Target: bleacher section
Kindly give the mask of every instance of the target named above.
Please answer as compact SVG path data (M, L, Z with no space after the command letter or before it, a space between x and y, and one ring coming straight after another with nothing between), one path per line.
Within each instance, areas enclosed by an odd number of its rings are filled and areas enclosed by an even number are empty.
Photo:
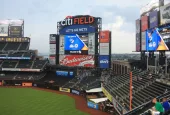
M24 60L20 60L18 63L17 67L15 68L31 68L33 62L29 60L28 61Z
M2 62L2 66L1 64L0 67L5 68L13 68L13 69L17 68L32 69L42 69L47 65L48 61L49 60L37 60L33 61L29 60L18 60L20 61L13 60L15 61L11 60L6 60Z
M22 57L23 55L23 53L21 52L17 52L19 53L9 53L7 57Z
M96 74L96 70L84 70L78 73L80 73L80 74L68 82L64 85L61 87L69 88L73 88L81 90L87 90L89 89L101 87L100 77L94 75L95 72Z
M31 59L31 58L33 54L33 52L28 52L30 43L29 40L25 42L0 42L0 59Z
M7 43L3 42L1 43L0 44L0 51L2 51L6 45L6 44Z
M29 78L29 80L34 78L30 77L27 76L33 76L32 73L29 75L24 73L20 74L17 73L17 76L15 75L17 71L18 72L39 72L43 71L48 62L48 60L42 60L42 57L40 61L39 58L35 58L39 55L38 54L35 50L29 50L30 42L30 38L26 37L20 38L14 38L2 37L4 38L0 38L0 60L2 60L2 62L0 64L1 71L5 72L9 71L9 74L9 75L6 72L6 76L9 78L8 76L15 76L14 78L21 79L19 78L23 79L23 78L25 79ZM33 73L35 74L35 76L40 75L37 73L38 74ZM11 71L15 73L14 74L12 73L10 73ZM21 76L22 76L24 77L21 78ZM35 77L38 78L40 77Z
M149 74L148 72L144 71L133 71L133 82L132 80L133 85L132 86L133 90L132 107L133 109L137 107L138 107L144 103L146 103L154 98L162 95L163 93L164 95L165 90L170 90L170 87L167 85L157 82L156 79L159 76L155 74ZM126 111L129 111L129 78L130 80L129 74L126 74L124 75L113 77L108 78L108 82L104 84L104 88L121 104L124 103L124 109L126 109ZM122 106L123 108L123 105Z
M18 50L20 51L24 50L28 50L29 48L29 43L25 42L27 43L21 43L21 44Z
M8 52L10 53L7 52L5 53L0 53L0 59L31 59L31 58L33 54L34 53L28 52L24 52L26 53L22 52Z
M64 84L65 84L74 78L62 77L58 76L57 77L56 72L49 71L51 72L47 72L46 76L44 77L38 81L37 82L41 83L45 82L54 81L56 85L61 86Z
M8 61L10 60L2 62L2 68L15 68L16 64L19 62L15 61Z
M136 108L131 111L130 111L124 115L137 115L135 114L142 115L151 115L151 111L152 109L150 108L154 107L154 103L153 105L152 100L150 100L150 101L141 105L137 108ZM158 101L161 102L162 102L163 97L164 98L168 98L166 99L170 100L170 91L168 92L167 92L158 97L157 98ZM165 115L167 115L166 113Z
M18 50L18 49L20 45L20 43L9 43L11 42L7 43L6 44L3 50L6 51L13 50L14 51Z
M31 72L0 72L0 79L3 80L38 80L42 78L46 75L46 72L35 72L37 73Z
M31 57L33 53L31 52L25 52L23 55L23 57Z
M40 69L44 68L44 66L49 62L46 60L36 60L33 62L34 64L32 68L35 69Z
M18 42L0 42L0 51L11 51L9 50L18 51L25 51L29 49L29 47L30 43L28 42L22 42L24 43Z

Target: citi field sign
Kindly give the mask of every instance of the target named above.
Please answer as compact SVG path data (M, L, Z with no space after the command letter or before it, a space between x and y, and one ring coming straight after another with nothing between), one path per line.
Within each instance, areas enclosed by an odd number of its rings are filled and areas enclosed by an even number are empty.
M60 26L64 27L62 26L80 25L92 25L96 23L95 17L87 15L81 15L79 16L68 16L63 20L59 22Z

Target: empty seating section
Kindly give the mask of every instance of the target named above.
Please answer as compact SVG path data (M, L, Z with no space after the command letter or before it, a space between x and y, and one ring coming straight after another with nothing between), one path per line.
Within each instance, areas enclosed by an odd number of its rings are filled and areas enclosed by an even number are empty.
M164 84L157 82L156 81L157 75L153 74L151 75L150 76L148 72L144 71L134 71L133 74L132 79L133 77L132 83L133 93L132 104L132 108L135 108L139 106L144 103L148 102L149 101L155 97L162 95L165 91L165 89L169 89L170 91L170 87ZM117 100L121 103L120 104L124 103L125 105L129 106L129 84L130 86L129 79L129 74L127 74L119 76L115 77L111 77L107 79L109 79L107 83L105 84L104 85L105 89ZM125 108L128 110L129 110L129 108Z
M32 53L30 52L25 52L23 55L23 57L31 57L32 55Z
M2 68L15 68L15 67L18 62L16 61L4 61L2 65Z
M0 72L0 80L12 80L10 79L17 80L38 80L42 78L46 75L46 72L35 73L31 72Z
M16 49L17 51L20 45L20 43L7 43L7 44L4 49L4 50L8 51L9 50L14 50L15 51Z
M92 82L85 85L83 85L82 89L87 90L88 90L101 87L101 81L97 80L93 81Z
M13 78L13 79L18 80L33 80L33 75L34 73L29 72L31 73L23 73L21 72L19 73L14 77Z
M12 61L7 60L9 61L5 60L7 61L2 61L2 68L25 68L29 69L27 68L34 69L44 69L42 68L47 66L45 65L49 62L46 60L35 60L37 61L25 60L14 61L10 60ZM1 67L1 63L0 65Z
M0 57L31 57L32 55L32 53L28 52L22 53L24 52L9 52L11 53L2 54L1 52Z
M46 74L45 72L40 72L42 73L34 73L32 77L35 79L33 80L38 80L43 78Z
M19 52L15 53L10 53L9 52L8 57L22 57L23 55L23 53Z
M28 50L29 48L29 43L27 42L23 43L21 43L21 45L19 49L17 50Z
M18 74L15 72L10 72L6 73L4 72L0 72L0 80L10 80Z
M0 50L1 52L4 48L6 44L6 42L1 42L0 45Z
M28 61L26 60L20 60L17 66L17 68L31 68L33 62L29 60Z
M45 65L45 63L46 65L48 61L46 60L35 60L34 62L33 69L42 69Z
M78 72L79 73L77 77L74 78L68 82L64 85L62 86L68 88L73 88L81 90L86 90L92 88L96 88L101 87L101 85L100 78L95 76L95 75L92 74L96 72L95 70L80 70L82 71Z

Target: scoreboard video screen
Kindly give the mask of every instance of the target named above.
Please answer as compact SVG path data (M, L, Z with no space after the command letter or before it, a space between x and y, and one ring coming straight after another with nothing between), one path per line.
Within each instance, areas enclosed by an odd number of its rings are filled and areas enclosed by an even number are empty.
M95 33L87 33L85 34L72 34L64 35L60 35L60 54L73 55L94 55L95 53Z

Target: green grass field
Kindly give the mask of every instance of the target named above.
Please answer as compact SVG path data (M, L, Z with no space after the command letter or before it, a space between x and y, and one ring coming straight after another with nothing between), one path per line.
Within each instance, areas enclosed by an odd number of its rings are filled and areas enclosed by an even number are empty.
M80 111L75 108L75 100L67 96L48 92L42 91L26 88L0 88L0 115L89 115Z

